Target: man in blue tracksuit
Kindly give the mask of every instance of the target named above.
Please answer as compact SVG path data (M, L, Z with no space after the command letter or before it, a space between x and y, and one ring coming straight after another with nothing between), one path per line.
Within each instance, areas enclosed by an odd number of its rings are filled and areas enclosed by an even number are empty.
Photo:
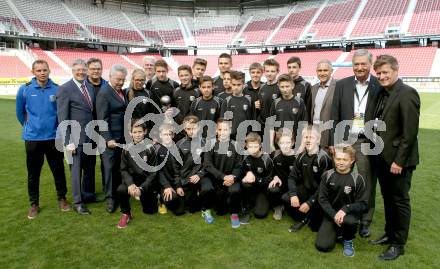
M16 115L20 123L23 127L22 138L25 142L27 171L28 171L28 193L31 206L28 215L29 220L35 218L39 212L39 187L40 175L45 156L54 177L58 200L58 205L62 211L67 211L71 209L66 199L67 190L63 159L64 157L63 152L58 151L55 146L55 142L57 126L57 117L56 94L58 87L49 77L50 70L46 61L42 60L36 60L32 66L32 72L35 77L29 82L21 86L18 91L16 99Z

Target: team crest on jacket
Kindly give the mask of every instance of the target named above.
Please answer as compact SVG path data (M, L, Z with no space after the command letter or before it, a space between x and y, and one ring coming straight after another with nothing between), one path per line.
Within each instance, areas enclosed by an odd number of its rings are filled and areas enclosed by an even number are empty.
M54 95L50 95L49 98L50 102L55 102L56 100L56 96Z
M318 171L318 167L317 166L313 166L312 168L314 173L317 173Z
M272 97L273 100L277 99L277 94L273 94Z
M147 156L145 155L144 157L143 155L143 159L146 163L147 159Z
M232 151L227 151L227 157L231 157L232 155Z
M298 112L298 108L292 108L292 112L293 114L297 114Z
M145 97L143 100L142 98L142 103L145 104L147 104L147 99Z
M190 96L190 98L189 98L191 102L195 100L195 97L194 96Z
M246 104L243 105L243 110L247 111L246 110L248 109L248 105Z
M215 108L211 108L210 111L211 114L215 114L216 110Z
M351 193L352 189L350 186L345 186L344 189L344 193L347 194Z
M289 165L289 170L293 170L293 165L291 165L290 167Z
M262 167L258 167L257 170L258 173L262 173L263 172L263 168Z

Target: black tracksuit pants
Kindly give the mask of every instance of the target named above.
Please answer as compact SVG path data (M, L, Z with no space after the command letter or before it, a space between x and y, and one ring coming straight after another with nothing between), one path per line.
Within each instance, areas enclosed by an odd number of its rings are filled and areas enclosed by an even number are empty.
M297 208L292 207L289 194L285 193L282 197L282 199L285 205L285 211L291 216L293 220L298 221L308 221L308 225L312 231L317 232L321 224L323 219L324 213L317 200L313 205L312 205L307 213L300 212L299 207ZM301 204L306 200L301 198L301 196L299 196L300 204Z
M319 229L315 245L318 250L324 252L328 252L334 249L338 235L342 236L343 240L350 240L354 239L359 221L359 217L347 214L344 218L344 223L340 227L328 216L324 217Z
M196 184L190 183L189 182L183 186L183 189L185 194L184 198L185 202L185 206L190 211L188 212L193 213L198 211L212 208L213 204L213 197L214 197L213 193L214 189L210 178L206 177L202 177Z
M136 184L137 186L142 187L143 191L142 189L140 199L144 214L153 214L157 213L158 209L158 201L157 197L158 193L158 187L153 185L148 186L144 183L142 184ZM131 210L130 203L130 197L131 197L128 193L128 187L125 183L121 183L118 188L117 191L119 198L121 213L125 214L129 214Z
M54 178L58 199L65 199L67 191L64 167L64 154L56 149L55 144L55 140L49 140L45 141L25 141L26 161L28 176L28 192L30 204L39 204L39 187L41 170L44 163L44 158L45 156L50 169Z

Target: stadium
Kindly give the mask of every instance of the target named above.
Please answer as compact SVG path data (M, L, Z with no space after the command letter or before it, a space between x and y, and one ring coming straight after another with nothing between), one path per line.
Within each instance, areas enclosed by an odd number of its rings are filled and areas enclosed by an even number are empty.
M437 182L440 167L438 154L440 129L440 0L245 0L217 1L197 0L0 0L0 109L2 113L0 143L2 150L0 193L3 198L1 210L1 248L3 252L0 268L206 268L290 268L294 267L319 268L407 268L437 268L439 217L437 213L439 186ZM151 215L143 214L139 203L132 202L135 220L128 229L115 229L120 214L107 214L101 202L88 205L93 214L85 217L72 213L60 213L56 205L52 175L46 163L41 173L40 192L41 214L30 222L25 216L28 206L25 144L20 140L22 129L15 115L15 98L20 87L32 79L32 62L42 59L50 66L50 78L60 86L72 79L72 64L76 59L101 58L104 79L108 80L113 65L122 64L129 71L124 88L129 86L132 70L142 68L145 56L165 61L169 68L168 77L179 82L178 69L182 64L192 66L196 57L207 60L206 75L219 76L218 58L223 52L231 55L234 70L245 72L247 82L251 64L273 59L280 63L280 74L288 73L286 61L293 56L301 58L301 76L312 85L318 83L317 63L324 59L329 60L333 66L332 78L342 79L353 75L352 58L358 49L367 49L374 57L385 54L394 56L399 64L399 76L404 83L416 89L421 101L418 141L421 163L414 172L410 195L412 210L411 228L405 255L391 263L383 263L376 257L386 248L371 245L358 235L354 242L357 255L352 259L344 259L339 248L328 254L319 253L314 247L316 234L307 229L295 234L286 232L292 221L287 215L278 221L272 219L258 220L236 230L230 229L228 217L216 217L214 225L206 225L198 213L175 217L172 213ZM382 194L377 186L375 218L371 226L372 238L382 235L385 221ZM101 190L101 168L96 164L96 191ZM65 164L68 191L67 199L71 201L69 169Z

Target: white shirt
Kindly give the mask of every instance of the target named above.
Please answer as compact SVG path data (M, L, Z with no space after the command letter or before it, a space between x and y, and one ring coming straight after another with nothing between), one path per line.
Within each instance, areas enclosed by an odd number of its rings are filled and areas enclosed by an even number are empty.
M366 81L362 83L355 77L355 83L357 95L355 92L354 97L354 107L355 113L361 113L365 114L367 101L368 99L368 94L367 90L370 80L370 75L369 75Z
M320 123L320 115L325 97L329 87L331 79L328 81L327 81L325 85L321 85L319 86L317 94L315 98L314 110L313 119L313 123L318 124Z

